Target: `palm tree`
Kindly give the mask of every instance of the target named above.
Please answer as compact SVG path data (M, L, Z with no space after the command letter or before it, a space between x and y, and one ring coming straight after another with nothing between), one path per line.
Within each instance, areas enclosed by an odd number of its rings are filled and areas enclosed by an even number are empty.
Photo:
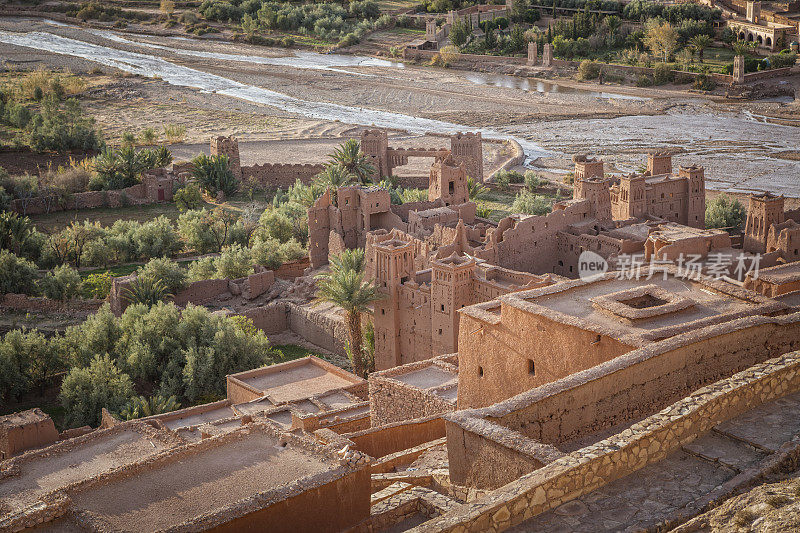
M467 182L468 192L469 199L473 201L480 200L487 194L489 190L487 187L468 176Z
M365 254L364 249L360 248L354 249L347 249L337 255L330 257L331 270L337 270L342 271L349 270L353 270L360 273L363 272L365 265Z
M751 48L747 42L743 40L737 40L730 45L736 56L743 56L749 54L751 50Z
M611 15L613 16L608 16L603 19L603 23L609 31L609 38L612 43L613 39L616 32L622 25L622 20L617 16Z
M352 183L354 176L349 172L339 163L334 163L326 165L325 169L316 176L314 181L323 187L327 187L336 188L346 186Z
M709 47L712 43L711 39L708 35L700 34L693 37L690 41L690 46L697 52L699 61L701 63L703 63L703 59L704 49Z
M2 212L0 215L0 249L6 249L11 250L14 254L19 256L26 242L33 236L35 229L33 225L28 217L20 217L17 213L7 212Z
M167 397L160 395L156 395L148 398L141 396L134 397L120 413L121 417L126 420L131 420L174 411L181 407L174 395Z
M349 354L352 360L354 372L359 376L366 377L370 369L364 364L363 337L361 326L361 313L367 311L369 305L381 298L373 284L363 279L364 272L348 267L359 266L363 267L363 250L361 256L361 265L353 264L357 258L355 254L351 257L341 257L336 260L332 260L330 271L317 276L317 303L328 302L342 308L346 314L346 319L349 335Z
M128 288L124 289L122 296L125 300L131 304L145 304L149 306L153 306L162 300L167 297L172 296L167 290L166 286L162 279L155 279L149 276L140 276L135 279Z
M353 139L349 139L328 156L336 163L337 163L350 174L354 175L361 183L368 183L375 170L368 157L361 151L359 142Z

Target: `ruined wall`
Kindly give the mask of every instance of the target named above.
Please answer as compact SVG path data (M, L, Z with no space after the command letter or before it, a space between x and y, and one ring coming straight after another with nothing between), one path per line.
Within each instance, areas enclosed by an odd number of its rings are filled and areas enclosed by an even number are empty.
M10 209L18 213L26 215L35 215L58 211L91 209L103 207L121 207L127 205L142 205L158 202L147 197L145 185L140 183L131 187L117 190L101 191L92 191L77 193L68 196L62 204L53 197L35 197L29 200L16 199L11 202Z
M174 296L173 300L176 305L184 306L190 303L198 305L213 299L229 291L229 279L210 279L208 280L202 280L190 283L186 288L180 291Z
M302 337L306 340L330 352L342 355L345 354L344 346L348 338L348 333L346 325L343 320L337 320L312 308L291 303L286 303L289 310L289 329Z
M95 311L101 307L104 301L95 299L75 299L64 301L52 300L45 297L33 297L22 294L6 293L0 299L0 305L7 308L21 311L32 312L49 312L60 311L64 312L77 311Z
M554 273L558 263L558 246L557 233L563 231L570 225L592 218L592 210L590 201L580 201L543 216L531 216L520 219L512 228L501 230L510 224L510 220L504 224L502 220L496 234L499 232L502 240L496 243L498 266L510 269L534 273Z
M255 327L262 330L265 334L270 335L281 333L288 329L288 311L286 305L282 302L275 302L270 304L245 311L243 315L252 320Z

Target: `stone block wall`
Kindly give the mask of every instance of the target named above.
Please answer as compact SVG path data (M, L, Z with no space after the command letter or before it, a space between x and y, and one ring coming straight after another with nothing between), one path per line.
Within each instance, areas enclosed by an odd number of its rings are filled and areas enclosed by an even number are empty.
M454 354L449 354L424 361L417 362L370 374L369 381L370 414L373 427L392 423L438 415L455 410L456 402L436 394L437 389L421 389L392 378L399 374L403 374L431 366L438 367L457 373L457 367L449 362L454 358Z
M716 425L767 402L800 390L800 352L792 352L753 366L731 377L706 386L655 414L633 425L622 433L578 450L512 482L468 505L463 505L411 530L416 533L443 532L502 531L515 526L526 520L665 458L676 449L709 431Z
M337 320L330 316L317 311L312 308L291 303L286 303L289 311L289 329L306 340L330 352L343 355L345 352L344 347L348 337L347 328L343 320Z

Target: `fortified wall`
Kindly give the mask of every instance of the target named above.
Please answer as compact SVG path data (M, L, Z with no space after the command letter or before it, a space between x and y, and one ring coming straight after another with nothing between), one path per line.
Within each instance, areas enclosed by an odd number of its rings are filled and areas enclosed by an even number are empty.
M305 184L310 183L315 176L324 170L324 165L318 164L265 163L248 166L242 166L239 152L238 141L235 137L216 137L211 139L210 151L211 155L227 155L230 167L236 178L254 180L264 187L271 188L287 188L293 185L298 180Z

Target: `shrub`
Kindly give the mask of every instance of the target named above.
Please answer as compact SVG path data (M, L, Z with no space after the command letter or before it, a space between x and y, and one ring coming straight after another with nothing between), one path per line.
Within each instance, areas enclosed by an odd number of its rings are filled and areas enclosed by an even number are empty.
M527 191L521 191L515 198L512 207L512 212L533 215L543 215L549 213L552 208L551 202L546 197L539 195L534 195Z
M155 395L148 398L141 396L136 396L123 408L119 414L123 420L131 420L171 412L180 408L180 403L178 403L175 396L166 397L162 395Z
M223 249L219 256L215 257L206 257L192 263L189 268L188 276L191 281L196 281L204 279L234 279L241 278L253 273L253 261L250 250L237 244L234 244Z
M134 227L132 234L132 240L136 247L136 253L137 257L146 259L156 257L169 257L180 251L183 246L178 233L170 220L166 217L162 215L154 219Z
M663 63L658 63L654 68L653 80L655 85L662 85L670 82L673 78L673 72L670 66Z
M103 299L109 295L113 278L110 272L89 274L82 282L82 291L84 296L88 298Z
M494 178L494 182L499 190L503 191L507 191L509 189L510 177L507 173L501 171L496 174Z
M457 61L460 55L457 47L452 45L445 46L439 51L438 55L440 66L447 67Z
M295 239L291 239L285 243L281 245L281 251L287 261L293 261L301 259L308 254L307 250L297 241Z
M746 211L744 207L737 199L733 198L726 194L721 194L712 200L708 201L706 206L705 223L707 228L731 228L736 231L740 228L746 217Z
M584 60L579 64L578 71L578 75L579 79L584 80L588 80L597 78L599 74L600 70L600 64L594 61Z
M83 115L77 100L73 98L66 101L63 105L53 98L45 98L40 113L33 117L27 127L26 136L28 143L33 150L41 152L46 151L55 151L62 152L70 150L95 151L102 148L104 144L94 125L94 120Z
M173 196L173 199L179 211L183 212L189 210L200 209L204 204L202 193L199 187L195 183L190 183L176 191Z
M653 85L653 79L648 76L643 74L643 75L638 76L637 80L636 81L636 86L639 87L648 87Z
M130 376L120 371L109 355L97 355L86 368L73 368L64 379L61 389L60 397L61 403L66 412L66 423L72 427L87 425L97 426L100 422L101 410L104 407L115 413L123 409L134 396L134 389Z
M531 192L535 192L536 189L542 185L543 181L539 175L532 171L530 170L525 172L524 177L525 188Z
M184 125L168 124L163 127L165 137L169 143L178 143L182 142L185 138L186 134L186 128Z
M162 280L149 277L138 276L128 287L123 290L121 295L124 300L133 305L140 304L153 306L172 294L167 291L166 286Z
M13 293L31 294L34 292L35 282L38 277L38 272L35 265L26 259L18 257L14 254L7 250L0 250L0 294Z
M269 269L274 270L278 268L284 263L285 259L281 249L281 244L278 240L270 238L257 238L254 243L251 249L251 255L254 264L262 265Z
M716 83L713 78L706 74L701 74L696 77L692 88L705 91L711 91L716 87Z
M180 264L166 257L158 258L152 259L137 270L137 276L141 278L148 278L153 280L157 280L162 282L166 291L174 295L185 287L187 278L187 272Z
M60 265L55 268L38 281L38 287L42 294L48 298L61 301L71 299L79 294L81 285L81 279L79 273L73 268L68 265Z
M139 137L142 144L147 145L154 145L158 139L158 135L155 129L151 127L147 127L140 132Z
M9 332L5 335L0 343L0 398L14 399L34 388L39 388L41 393L55 372L62 368L62 361L55 346L49 342L42 334L35 330L16 329Z

